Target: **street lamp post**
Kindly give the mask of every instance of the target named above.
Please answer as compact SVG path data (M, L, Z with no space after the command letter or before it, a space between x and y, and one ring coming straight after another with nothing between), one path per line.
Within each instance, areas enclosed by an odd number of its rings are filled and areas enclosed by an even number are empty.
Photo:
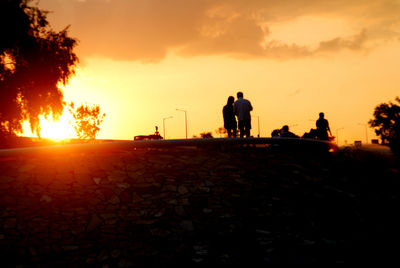
M336 135L337 145L339 145L339 130L341 130L345 128L344 127L336 129Z
M260 127L259 116L256 115L252 115L253 117L257 117L258 123L258 137L260 137Z
M365 131L366 137L366 144L368 144L368 131L367 124L358 123L360 124L357 125L365 126L365 129L366 133Z
M165 132L165 120L168 119L173 118L173 116L168 117L164 118L163 119L163 129L164 139L166 139Z
M185 113L185 124L186 136L186 140L187 138L187 111L185 110L180 109L176 109L177 111L181 111Z

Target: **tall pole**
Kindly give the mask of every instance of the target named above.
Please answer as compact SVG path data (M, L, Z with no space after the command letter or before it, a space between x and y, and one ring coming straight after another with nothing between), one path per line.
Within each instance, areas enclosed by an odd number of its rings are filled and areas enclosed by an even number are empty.
M337 145L339 145L339 130L345 129L343 127L341 128L336 129L336 135Z
M177 111L181 111L185 113L185 124L186 138L187 140L187 111L185 110L180 109L176 109Z
M164 118L163 119L163 129L164 139L166 139L165 132L165 120L168 119L173 118L173 116L168 117Z
M253 117L257 117L258 123L258 137L260 137L260 127L259 116L256 115L252 115Z
M365 127L366 140L366 144L368 144L368 131L367 124L363 124L359 123L358 125L366 126Z

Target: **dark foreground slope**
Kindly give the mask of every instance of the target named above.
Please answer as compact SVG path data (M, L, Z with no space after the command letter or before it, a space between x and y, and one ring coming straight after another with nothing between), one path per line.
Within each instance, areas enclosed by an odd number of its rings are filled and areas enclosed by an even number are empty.
M56 267L85 266L102 267L162 266L170 264L192 267L214 264L261 266L268 264L287 263L301 264L364 263L397 261L399 219L399 171L392 159L365 152L345 150L336 155L274 150L264 148L188 149L122 150L90 153L74 152L59 154L55 152L26 156L0 156L0 266L31 266Z

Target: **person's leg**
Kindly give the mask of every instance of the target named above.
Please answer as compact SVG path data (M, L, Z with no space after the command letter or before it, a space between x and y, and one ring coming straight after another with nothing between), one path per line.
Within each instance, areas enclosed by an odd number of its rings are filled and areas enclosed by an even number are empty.
M240 138L243 138L245 133L244 122L241 120L239 120L239 126L240 134Z
M232 129L228 129L230 128L226 129L228 134L228 137L229 139L232 135Z
M249 138L250 136L251 123L249 119L248 122L247 120L245 125L246 133L246 137Z

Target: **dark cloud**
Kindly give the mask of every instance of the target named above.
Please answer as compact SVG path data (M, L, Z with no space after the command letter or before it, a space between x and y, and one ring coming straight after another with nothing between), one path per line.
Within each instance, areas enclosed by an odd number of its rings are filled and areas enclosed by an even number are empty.
M331 51L335 51L343 49L358 50L363 49L364 45L367 40L366 30L362 30L359 34L355 35L354 36L347 39L339 37L335 38L331 40L325 41L320 42L319 47L317 50L318 52Z
M346 49L354 51L364 49L369 38L397 37L398 33L392 26L400 21L398 15L400 11L399 2L395 0L378 1L374 0L284 0L278 1L254 0L62 0L41 0L41 6L54 11L53 19L65 25L71 24L72 34L80 39L80 55L98 55L119 60L138 60L146 62L153 62L161 60L172 50L183 56L212 55L227 55L235 57L254 57L283 58L304 57ZM340 16L364 30L349 37L339 36L330 40L320 40L318 48L314 49L296 44L288 44L280 40L272 40L267 25L279 21L290 21L302 16L311 16L313 15Z

